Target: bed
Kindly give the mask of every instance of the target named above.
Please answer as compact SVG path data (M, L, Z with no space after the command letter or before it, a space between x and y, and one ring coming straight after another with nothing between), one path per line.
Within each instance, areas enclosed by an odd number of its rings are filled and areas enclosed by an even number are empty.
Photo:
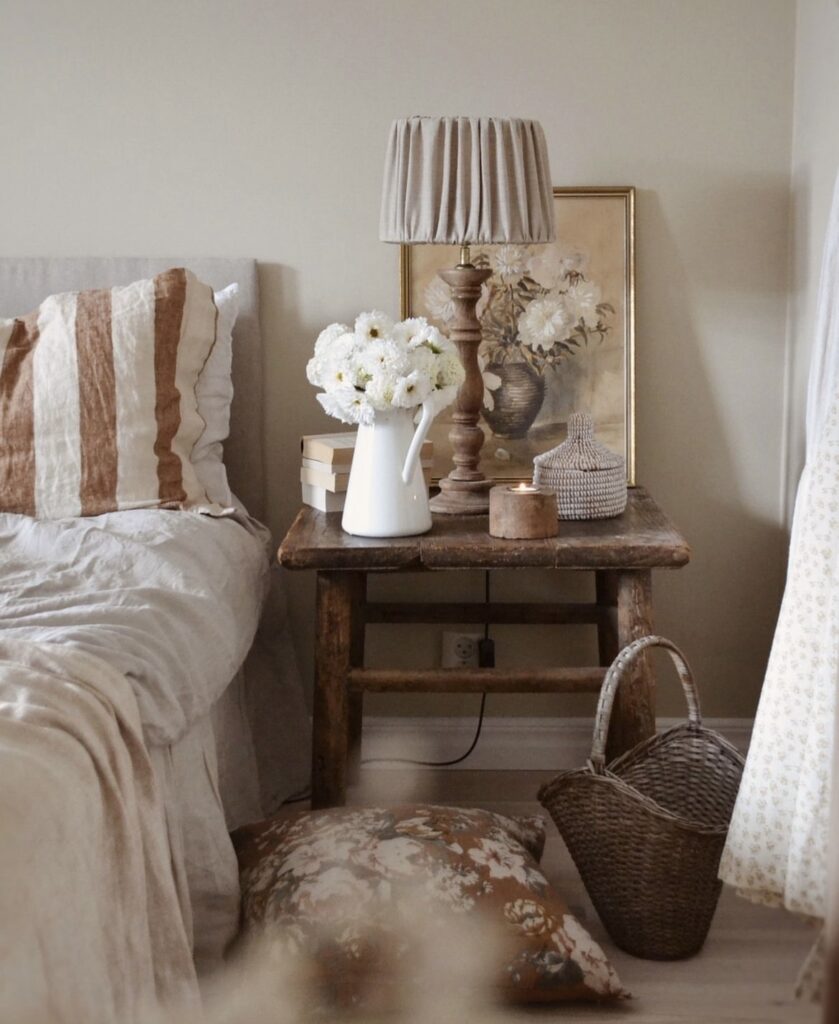
M307 782L306 720L280 589L269 568L270 537L258 520L264 513L262 430L262 365L256 264L249 260L0 259L0 316L13 317L35 308L50 293L125 284L182 265L216 290L238 281L241 307L233 334L233 404L225 460L236 510L221 518L152 508L46 521L0 512L0 763L5 779L0 811L4 884L0 885L0 975L24 1000L14 1012L52 1013L55 1020L133 1020L147 1000L195 1000L195 976L217 969L239 924L238 874L227 830L269 813ZM33 914L32 903L48 899L53 907ZM9 1015L0 995L0 1017Z

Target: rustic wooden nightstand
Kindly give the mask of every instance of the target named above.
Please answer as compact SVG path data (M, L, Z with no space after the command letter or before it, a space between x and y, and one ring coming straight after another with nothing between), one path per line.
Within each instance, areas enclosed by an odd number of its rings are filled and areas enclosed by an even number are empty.
M435 516L432 531L422 536L378 540L355 537L341 531L341 513L326 514L305 506L298 514L277 554L281 565L291 570L316 570L317 576L312 805L320 808L345 802L349 757L360 749L363 692L598 692L607 666L626 643L652 631L651 569L685 566L691 556L688 544L645 490L634 488L623 516L609 520L561 522L559 537L542 540L501 540L488 535L486 516ZM493 668L393 670L364 668L364 633L366 623L596 624L599 638L599 666L579 668L501 669ZM367 575L371 572L531 568L593 571L596 579L595 603L515 603L367 602ZM616 698L609 738L609 757L615 756L654 732L653 679L648 665L641 661Z

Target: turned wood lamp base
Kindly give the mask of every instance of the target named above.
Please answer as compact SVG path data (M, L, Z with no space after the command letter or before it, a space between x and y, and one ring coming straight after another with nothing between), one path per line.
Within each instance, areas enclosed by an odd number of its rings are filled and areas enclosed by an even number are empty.
M489 509L489 492L494 483L479 470L480 452L484 442L483 430L478 426L484 391L483 380L478 361L478 351L481 341L481 330L476 311L482 285L491 275L490 269L474 267L469 260L468 247L462 247L460 264L453 268L439 271L439 276L450 286L455 310L449 336L457 347L466 375L455 402L452 428L449 435L454 465L448 476L440 480L440 493L430 501L431 512L454 515L487 514Z
M430 508L433 513L451 514L456 515L487 514L489 509L489 492L493 485L493 481L484 479L476 481L452 481L448 476L440 481L440 493L430 500Z

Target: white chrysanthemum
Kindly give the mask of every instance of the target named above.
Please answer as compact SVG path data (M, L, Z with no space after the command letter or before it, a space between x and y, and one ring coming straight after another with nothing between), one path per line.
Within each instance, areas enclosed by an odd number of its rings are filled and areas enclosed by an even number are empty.
M354 384L355 370L355 348L353 334L343 334L331 342L324 352L323 356L318 357L321 368L320 373L320 386L329 389L335 387Z
M449 385L449 386L438 388L431 393L430 399L433 403L435 415L439 414L442 410L446 408L456 400L459 389L459 385Z
M354 387L354 367L349 361L342 359L326 359L320 376L319 385L328 391L348 386Z
M596 307L601 301L601 290L596 284L586 281L579 281L570 287L565 294L565 301L576 325L581 319L587 327L591 328L597 325L599 318Z
M337 338L343 335L351 332L349 327L342 323L333 323L324 329L317 338L314 351L316 356L324 355L326 351Z
M426 305L431 315L436 319L444 323L448 323L454 318L455 310L450 286L436 275L426 288L424 296Z
M373 422L376 413L393 408L414 408L432 396L438 411L453 401L464 378L464 372L454 344L424 318L418 316L394 325L384 314L374 311L358 316L353 333L340 323L331 325L321 333L315 346L316 351L307 366L307 377L311 383L325 390L317 399L326 411L344 422L353 424Z
M354 337L351 333L330 331L328 337L324 338L327 332L322 332L315 354L307 366L307 377L313 385L328 388L353 383L354 372L353 365L356 347ZM332 325L338 327L343 325Z
M359 367L372 376L384 368L397 375L405 375L411 369L405 348L392 340L376 340L368 343L359 349L357 358Z
M508 284L518 280L527 272L528 264L528 250L524 245L500 245L492 251L491 264L495 274Z
M487 308L491 293L489 282L485 282L481 285L480 296L475 308L476 317L480 320Z
M502 385L501 377L486 369L489 361L485 354L479 354L478 357L479 368L482 376L484 389L482 406L489 411L494 411L494 398L491 392L496 390Z
M418 343L415 339L430 325L425 317L413 317L400 322L394 325L392 333L393 340L404 345L409 348Z
M395 387L392 401L394 406L398 408L410 408L424 402L432 392L433 386L432 380L429 375L415 370L406 376L399 378Z
M422 348L426 348L436 356L442 353L456 353L456 348L453 342L434 326L427 325L414 335L409 352L412 354Z
M544 288L549 290L566 286L568 275L584 274L587 269L588 259L579 249L566 245L540 246L528 260L528 274Z
M369 400L376 409L382 411L389 409L394 403L394 396L398 381L402 378L389 370L388 366L383 366L366 382L365 392Z
M361 353L357 348L349 362L349 377L348 382L357 388L364 389L371 378L372 374L367 369L363 362Z
M330 341L324 348L324 352L325 358L332 360L349 360L355 354L358 349L358 344L355 336L351 331L347 331L334 337Z
M362 313L356 318L354 330L356 337L362 344L370 340L390 338L394 325L391 318L381 311L374 310L369 312Z
M375 410L365 393L351 387L346 387L327 392L322 392L316 396L321 405L328 414L348 424L354 425L361 424L370 424L374 421Z
M563 340L568 337L576 322L573 318L562 294L555 293L531 302L518 322L519 337L524 344L543 351L549 350L555 342Z
M429 346L422 344L411 349L409 353L409 361L412 369L425 373L432 379L436 377L438 369L438 364L440 356L435 354Z
M465 378L465 372L457 355L452 352L446 352L437 357L437 376L436 383L438 387L460 386Z
M324 360L317 355L313 355L308 362L306 368L306 373L309 383L316 387L322 387L322 377L324 369Z
M457 353L456 345L451 341L449 337L432 325L429 329L428 343L435 353Z

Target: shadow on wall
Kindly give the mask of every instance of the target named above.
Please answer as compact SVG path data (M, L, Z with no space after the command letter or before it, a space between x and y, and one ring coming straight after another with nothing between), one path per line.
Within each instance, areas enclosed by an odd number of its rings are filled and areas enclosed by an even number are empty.
M281 264L259 263L260 312L263 336L263 368L266 385L265 397L267 488L270 527L278 543L299 503L299 487L292 485L299 470L299 451L296 444L299 428L297 412L300 404L300 393L306 381L305 370L309 347L302 342L305 330L299 319L299 272Z
M310 397L304 369L312 346L306 340L310 333L300 321L299 272L285 265L260 262L258 266L261 323L263 338L263 371L266 384L265 395L267 524L271 530L275 545L279 544L300 505L299 467L300 455L298 444L302 422L310 422L309 410L303 411L305 400ZM286 593L297 655L307 700L311 702L314 590L313 574L280 572Z
M790 268L786 379L785 461L784 465L785 501L784 520L790 528L798 484L805 460L806 432L805 428L807 387L815 326L815 299L820 266L811 264L811 237L813 233L813 190L810 170L805 166L793 170L791 191L790 242ZM821 223L818 234L823 235L826 227Z
M676 573L658 573L655 582L656 629L682 645L695 670L708 716L750 716L756 707L780 602L786 559L787 536L780 520L755 514L744 495L740 475L743 465L758 459L779 479L781 429L769 440L754 429L748 436L733 437L723 421L708 367L716 346L730 344L729 338L710 339L695 326L696 281L706 293L746 292L756 296L771 296L778 283L724 254L718 260L695 260L690 277L670 223L655 192L641 191L638 195L640 229L638 310L637 393L639 481L651 490L687 536L694 552L690 566ZM725 239L754 225L754 208L749 218L739 214L738 195L755 204L778 203L780 186L758 182L715 193L713 217L700 195L690 213L689 231L681 231L696 246L727 211L733 218L715 247L725 249ZM738 386L746 390L754 386L745 354L738 373ZM660 702L663 713L681 713L670 696ZM644 338L660 339L657 345L645 345Z

